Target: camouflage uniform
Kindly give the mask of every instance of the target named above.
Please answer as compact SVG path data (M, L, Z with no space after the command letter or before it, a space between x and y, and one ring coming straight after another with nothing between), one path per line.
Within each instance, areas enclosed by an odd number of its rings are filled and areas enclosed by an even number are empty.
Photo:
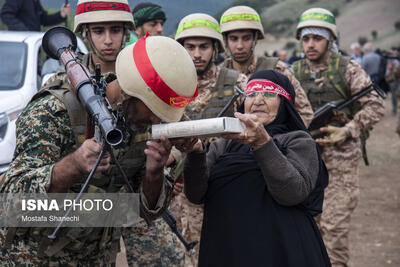
M171 201L171 209L177 216L177 221L179 229L182 229L182 233L189 242L200 241L203 216L203 205L196 205L190 202L182 192ZM190 113L202 114L210 101L216 95L214 95L218 77L223 66L217 66L213 64L206 72L198 77L198 85L199 95L195 100L188 104L186 110L190 118ZM195 246L196 251L195 255L186 254L185 267L193 267L198 266L199 244ZM246 75L239 74L236 85L243 90L245 89L247 81ZM240 99L233 104L235 109L244 98L239 98Z
M400 63L397 67L390 75L386 76L386 78L387 82L392 83L390 82L400 81ZM396 131L400 137L400 113L396 113L398 114L398 121ZM397 98L400 99L400 85L398 85L397 92Z
M295 90L296 96L295 107L298 112L303 120L306 126L309 125L313 117L313 112L310 104L304 91L299 82L294 75L290 68L288 68L284 62L278 60L274 68L277 71L285 75L289 79L293 86ZM247 71L243 73L248 78L257 71L262 69L261 66L257 66L258 61L262 60L262 57L257 57L254 55L251 57L253 58L252 63L248 66ZM232 59L225 59L224 66L229 68L233 68Z
M319 223L320 229L329 255L333 266L346 266L349 258L348 243L348 236L350 225L350 217L356 206L359 198L359 166L362 153L360 147L360 134L361 130L371 129L373 125L377 123L384 114L383 100L374 92L363 97L357 101L361 107L354 115L352 120L348 120L344 125L349 129L350 137L342 145L328 146L324 146L322 156L328 170L330 179L329 184L325 191L323 210ZM345 65L344 79L347 87L352 95L358 92L371 84L371 80L359 64L350 59L346 67ZM311 73L320 73L328 70L328 62L321 64L315 64L307 60L303 60L307 65ZM322 78L315 83L321 88L330 84L329 80ZM309 92L308 89L294 71L296 77L300 80L305 91ZM311 104L313 102L308 93ZM319 107L313 106L314 110Z
M63 101L50 91L43 91L34 97L21 114L17 121L17 143L13 161L1 184L0 192L6 192L15 193L19 192L44 193L48 191L51 181L52 170L56 162L76 150L84 140L80 134L76 132L70 116ZM53 266L108 266L114 262L121 234L119 228L83 228L92 230L91 234L84 236L78 233L75 239L58 250L50 253L51 248L57 247L59 243L61 232L79 228L63 228L55 241L43 249L43 256L39 247L48 241L47 236L52 229L46 228L18 228L10 248L5 248L6 229L0 229L1 254L0 261L5 266ZM122 147L114 150L115 156L128 176L135 191L140 193L143 215L150 219L156 219L169 204L172 190L172 185L165 179L156 207L152 209L148 208L146 199L141 188L141 182L145 175L145 166L146 158L144 152L145 142L134 143L132 138L136 133L128 128ZM112 184L107 184L105 191L110 192L117 192L123 190L124 182L115 164L111 164L107 171L94 175L89 186L89 193L93 187L101 191L101 182L113 180ZM57 83L61 88L65 88L66 77L65 73L57 73L47 84ZM90 54L84 58L83 63L93 73L93 66ZM80 181L72 186L71 190L78 189L87 177L83 177ZM104 246L101 245L103 238L112 238Z
M161 219L154 220L154 227L149 228L146 222L142 221L134 227L123 229L122 233L124 237L124 242L127 249L126 255L128 264L130 267L135 266L139 267L146 266L184 266L185 256L185 251L183 245L171 231L169 226Z

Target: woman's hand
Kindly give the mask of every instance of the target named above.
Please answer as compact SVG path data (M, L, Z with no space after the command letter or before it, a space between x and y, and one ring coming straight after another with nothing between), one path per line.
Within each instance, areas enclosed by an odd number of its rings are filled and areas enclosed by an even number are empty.
M257 116L252 114L244 114L235 112L235 117L239 119L245 126L245 129L243 133L233 134L226 134L222 137L229 139L233 139L243 144L250 144L253 150L260 148L263 145L268 142L271 138L265 129L263 124L259 121Z

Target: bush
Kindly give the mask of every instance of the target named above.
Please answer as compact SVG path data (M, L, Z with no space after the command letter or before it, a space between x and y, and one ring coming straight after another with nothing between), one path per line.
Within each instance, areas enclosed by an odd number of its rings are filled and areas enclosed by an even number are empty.
M394 25L396 30L399 31L400 31L400 20L399 20L397 21L396 21Z
M376 30L372 30L374 31L371 31L371 35L375 41L377 39L378 33Z
M360 36L358 39L359 44L362 46L367 42L368 42L368 38L363 36Z
M296 43L292 41L290 41L286 43L284 47L285 50L290 50L295 48L296 47Z
M336 17L338 17L340 13L338 9L336 8L335 7L332 11L332 14Z

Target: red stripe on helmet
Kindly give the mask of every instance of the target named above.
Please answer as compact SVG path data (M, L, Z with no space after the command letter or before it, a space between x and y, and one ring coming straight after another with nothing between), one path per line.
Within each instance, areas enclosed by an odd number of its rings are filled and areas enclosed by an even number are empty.
M83 13L95 11L112 10L122 11L131 12L130 9L129 5L124 3L106 2L99 1L91 2L93 1L89 2L85 2L78 5L76 11L76 15L82 14Z
M192 97L188 97L179 95L168 86L162 79L158 74L151 63L146 50L146 39L149 34L147 33L144 37L140 38L135 44L133 48L133 55L136 66L142 78L147 85L153 92L157 97L170 106L177 108L184 108L189 103L195 99L198 95L198 88Z

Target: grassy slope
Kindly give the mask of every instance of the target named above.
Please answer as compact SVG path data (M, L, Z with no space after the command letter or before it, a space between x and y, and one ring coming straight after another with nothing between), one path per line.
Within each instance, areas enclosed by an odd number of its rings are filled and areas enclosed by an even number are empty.
M400 0L354 0L350 1L342 0L281 0L276 4L259 11L263 20L263 24L267 33L272 33L280 38L278 41L274 39L260 43L260 48L257 49L257 53L283 48L287 41L295 41L294 34L298 18L303 11L312 7L323 7L339 13L337 20L337 24L340 31L340 37L341 47L347 50L350 44L355 41L361 36L365 36L371 40L371 31L376 30L378 33L378 38L374 42L376 46L386 49L396 45L400 46L400 31L396 32L394 26L394 22L400 19L399 13L400 9ZM177 22L185 15L191 12L206 12L210 14L214 14L224 6L228 5L233 2L240 5L240 1L246 1L257 6L264 5L272 0L266 2L262 0L221 0L218 4L213 1L199 0L187 0L182 3L181 0L169 1L168 3L164 0L153 0L164 7L169 18L166 24L166 34L172 34L175 30ZM50 7L57 8L64 1L56 0L42 0L43 5ZM132 5L148 0L139 0L135 1L130 0L131 7ZM76 0L70 0L72 6L76 6ZM4 0L0 0L1 7ZM0 28L5 25L0 24ZM72 25L72 18L70 22Z
M372 41L371 31L376 30L378 34L378 39L372 42L378 47L385 49L395 46L400 46L400 31L395 32L394 22L400 19L399 13L400 7L400 1L396 0L386 0L382 1L376 0L354 0L349 3L343 0L338 0L332 1L326 0L316 1L310 4L310 0L284 0L273 6L265 9L261 14L266 30L270 29L278 36L277 40L271 39L261 42L256 50L257 54L262 54L266 51L281 50L288 41L295 41L294 37L297 20L301 13L305 10L312 7L324 7L339 13L336 20L340 34L340 45L344 50L348 51L351 43L357 41L359 36L364 36ZM283 22L293 21L293 23L284 23Z
M378 47L384 48L386 49L392 46L400 46L400 32L395 30L394 25L395 21L400 20L400 1L396 0L386 0L382 1L376 0L366 0L362 1L358 0L348 4L346 9L342 10L342 14L338 19L337 23L341 34L341 46L347 50L351 43L357 40L359 36L364 36L372 40L371 31L376 30L378 34L378 39L373 43Z

